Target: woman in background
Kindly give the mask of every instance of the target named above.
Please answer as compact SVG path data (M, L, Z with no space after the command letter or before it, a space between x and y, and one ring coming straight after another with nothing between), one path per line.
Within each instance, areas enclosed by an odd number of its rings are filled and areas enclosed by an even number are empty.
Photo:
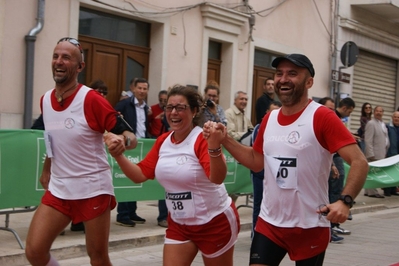
M360 147L363 152L364 152L365 145L364 140L365 127L367 123L367 122L371 120L372 112L372 106L370 103L366 102L362 105L360 121L360 126L358 130L358 134L360 138Z

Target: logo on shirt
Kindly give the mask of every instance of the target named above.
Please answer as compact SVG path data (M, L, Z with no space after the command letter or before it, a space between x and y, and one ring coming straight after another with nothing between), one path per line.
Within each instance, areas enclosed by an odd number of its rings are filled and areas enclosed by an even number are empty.
M74 127L75 123L75 121L71 118L67 118L64 122L65 128L70 129L72 129Z
M184 155L182 156L177 157L176 162L178 165L182 165L186 163L188 159L187 156Z
M289 143L292 144L294 144L298 142L300 138L300 136L299 132L295 131L293 131L288 135L288 139L287 137Z

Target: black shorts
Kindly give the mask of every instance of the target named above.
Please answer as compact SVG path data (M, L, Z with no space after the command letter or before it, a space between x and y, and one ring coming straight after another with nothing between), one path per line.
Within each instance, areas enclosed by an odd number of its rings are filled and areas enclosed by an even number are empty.
M287 253L288 251L278 245L262 234L255 231L254 234L251 246L250 255L250 265L255 264L267 265L271 266L275 266L279 265ZM325 254L325 250L323 252L313 257L298 261L296 261L296 266L321 266L323 263Z

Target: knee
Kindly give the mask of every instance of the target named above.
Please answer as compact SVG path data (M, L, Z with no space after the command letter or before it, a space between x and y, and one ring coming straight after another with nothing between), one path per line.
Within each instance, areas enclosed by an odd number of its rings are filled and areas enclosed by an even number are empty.
M50 254L48 252L47 254L44 252L40 252L40 250L34 248L29 245L27 245L25 249L25 254L28 261L33 265L46 265L50 258Z

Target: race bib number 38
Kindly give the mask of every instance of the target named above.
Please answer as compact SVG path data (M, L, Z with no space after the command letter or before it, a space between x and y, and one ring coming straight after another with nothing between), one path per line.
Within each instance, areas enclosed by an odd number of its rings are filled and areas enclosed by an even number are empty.
M193 200L191 192L187 192L171 193L166 192L165 195L166 202L168 210L171 214L172 217L177 218L191 218L195 217L195 209Z

